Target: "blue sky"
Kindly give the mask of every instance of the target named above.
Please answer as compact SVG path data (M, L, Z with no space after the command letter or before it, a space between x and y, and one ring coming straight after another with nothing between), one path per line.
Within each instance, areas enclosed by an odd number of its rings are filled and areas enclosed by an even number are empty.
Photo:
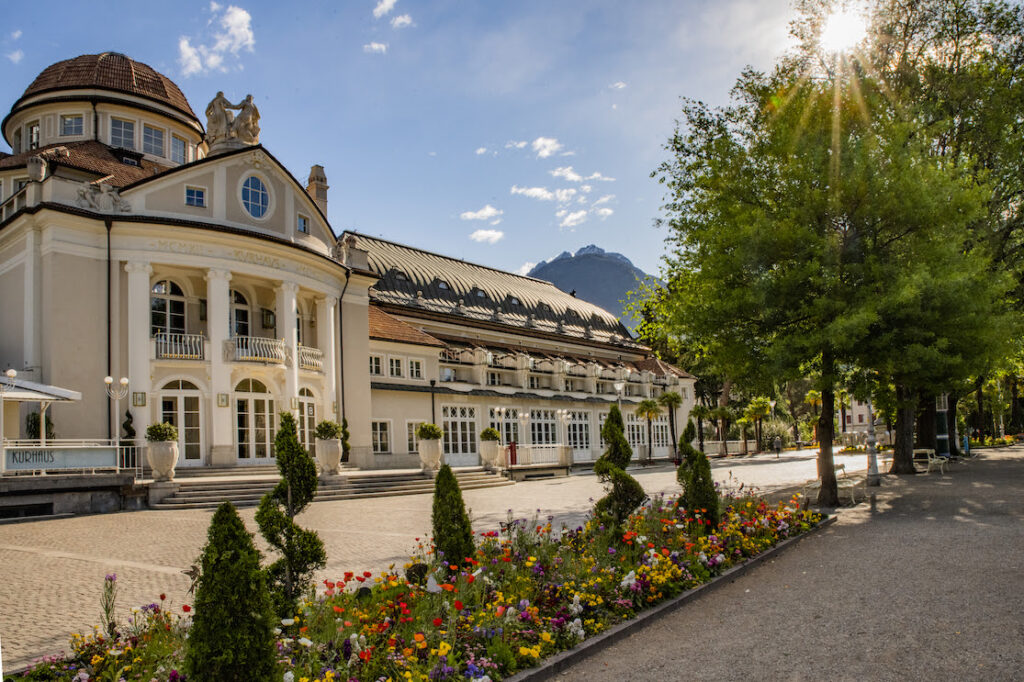
M653 225L665 197L650 173L661 162L684 96L722 104L744 64L766 69L789 44L786 25L793 15L788 0L501 1L497 0L397 0L282 2L131 2L61 3L59 12L44 3L23 4L0 35L0 94L5 112L40 71L53 62L83 54L118 50L161 71L181 87L199 116L218 89L234 102L252 92L261 112L261 142L303 182L314 162L325 166L329 184L329 217L335 230L354 229L514 272L529 264L590 243L622 253L647 272L657 272L665 233Z

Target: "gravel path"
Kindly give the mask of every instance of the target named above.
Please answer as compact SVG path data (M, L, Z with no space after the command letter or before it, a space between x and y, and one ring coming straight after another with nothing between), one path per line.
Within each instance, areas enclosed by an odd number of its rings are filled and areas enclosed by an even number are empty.
M944 475L935 473L913 477L886 476L873 504L863 503L842 513L838 522L719 590L679 610L558 676L562 682L609 680L1024 680L1024 450L988 450L970 463L956 465Z

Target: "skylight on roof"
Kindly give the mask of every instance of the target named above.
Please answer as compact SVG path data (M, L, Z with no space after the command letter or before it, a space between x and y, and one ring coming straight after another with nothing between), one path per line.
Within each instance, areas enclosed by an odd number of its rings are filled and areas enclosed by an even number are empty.
M450 288L449 284L445 281L443 280L439 280L437 285L439 289L445 290L449 290Z

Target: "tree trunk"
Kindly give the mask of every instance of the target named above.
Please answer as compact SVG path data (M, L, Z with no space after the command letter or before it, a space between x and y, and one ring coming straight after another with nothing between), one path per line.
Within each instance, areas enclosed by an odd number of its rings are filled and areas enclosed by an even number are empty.
M935 396L925 391L920 391L918 398L918 405L922 407L917 415L916 436L917 447L935 449L937 445L937 414Z
M697 423L699 450L704 454L705 445L704 447L705 438L704 440L703 420L698 416Z
M818 471L821 484L817 501L819 506L830 507L839 506L838 490L833 458L834 416L835 411L834 400L834 369L835 361L830 351L825 351L822 355L822 365L823 387L821 394L822 408L818 423L819 452L818 461Z
M1011 399L1010 416L1010 429L1012 434L1020 433L1024 428L1024 424L1022 424L1021 414L1019 402L1019 396L1018 379L1016 375L1010 375L1008 379L1010 386Z
M677 463L679 458L678 455L678 445L675 424L675 408L669 407L668 409L670 425L670 429L673 451L673 462Z
M793 423L794 445L800 440L799 434L798 423L795 419Z
M963 454L959 448L956 413L960 395L956 392L950 392L948 395L948 411L946 412L947 424L947 432L949 436L950 455L956 457L962 456Z
M917 474L913 462L914 436L914 420L916 409L916 396L915 392L897 383L895 388L897 405L896 418L896 432L894 446L893 462L889 473L898 474Z
M746 425L741 426L741 437L742 441L741 446L741 454L745 456L749 454L747 446L747 438Z
M847 431L846 424L846 408L845 399L840 400L840 415L841 431L844 435Z
M979 440L984 441L984 431L985 427L984 418L983 393L984 377L978 376L975 382L976 398L977 411L976 426Z
M728 456L727 443L727 421L724 415L720 419L720 435L719 454L723 456ZM719 396L718 403L719 408L724 408L728 406L729 398L731 391L732 380L727 378L723 383L722 391Z

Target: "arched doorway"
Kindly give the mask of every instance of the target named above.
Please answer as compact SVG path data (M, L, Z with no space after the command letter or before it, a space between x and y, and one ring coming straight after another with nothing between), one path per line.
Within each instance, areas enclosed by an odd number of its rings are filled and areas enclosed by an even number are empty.
M314 454L315 440L314 434L316 423L316 409L315 398L312 392L309 388L302 388L299 392L299 408L297 420L298 424L298 434L299 440L302 445L310 454Z
M274 461L274 440L276 428L276 418L274 402L266 386L256 379L245 379L238 383L235 389L236 417L236 451L240 464L253 464L270 463Z
M200 466L204 464L204 453L202 408L202 394L196 385L186 380L175 380L167 383L161 388L160 399L161 421L174 425L178 429L179 465L186 466Z

